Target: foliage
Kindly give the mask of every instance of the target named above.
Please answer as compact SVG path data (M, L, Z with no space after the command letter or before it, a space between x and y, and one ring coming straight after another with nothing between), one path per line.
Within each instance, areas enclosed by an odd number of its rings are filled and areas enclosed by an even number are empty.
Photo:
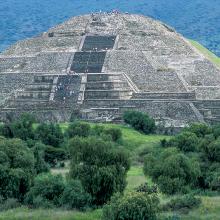
M189 210L194 208L198 208L201 203L201 199L189 194L185 194L187 195L180 196L176 198L172 199L167 203L163 206L163 210L170 211L181 211L181 210L185 211L189 211Z
M49 167L48 166L44 159L45 157L45 152L46 146L44 144L40 143L36 143L34 147L33 146L33 151L35 159L35 163L34 168L35 166L35 172L38 174L43 172L47 172L49 171Z
M50 164L50 166L54 167L57 163L58 161L62 161L66 159L67 159L67 153L65 149L61 148L57 148L50 146L46 146L45 151L45 161Z
M64 207L68 209L74 209L83 210L91 205L91 196L84 190L82 185L80 181L76 180L69 180L64 190L63 195L62 195L60 204Z
M195 134L196 134L197 137L204 137L206 135L211 133L212 131L211 127L206 124L202 123L193 123L190 127L183 129L186 131L191 132Z
M33 139L34 138L33 123L35 122L35 118L32 115L25 113L23 114L22 114L18 120L13 122L12 123L10 127L12 131L13 135L13 137L19 138L23 140Z
M0 212L5 211L10 209L14 209L19 207L20 205L20 204L17 199L11 198L9 198L5 200L2 198L0 198Z
M117 142L121 140L122 138L122 132L120 128L110 127L106 127L98 125L95 125L92 130L92 134L98 136L102 137L105 140L114 141L112 142Z
M113 193L118 192L122 192L126 185L126 174L130 166L128 156L123 150L117 148L112 146L111 142L106 142L95 137L91 137L85 138L76 137L70 141L69 146L71 158L71 167L70 176L77 179L81 180L83 186L86 192L90 193L93 199L93 204L98 205L102 205L109 200Z
M0 124L0 135L5 137L8 138L13 138L13 133L11 127L12 126L8 123L4 123L6 124Z
M205 146L204 147L203 149L206 156L210 161L215 162L220 162L220 139L218 139Z
M170 146L171 147L176 147L180 149L180 150L185 152L196 151L197 147L199 143L199 139L196 135L195 133L185 131L177 135L169 141L166 145ZM164 144L163 142L162 144Z
M122 133L120 129L116 128L105 128L103 132L105 135L109 135L111 137L112 141L116 142L120 140L122 137Z
M88 123L76 121L74 122L69 124L68 128L66 132L67 136L70 138L72 138L76 136L84 137L88 137L90 135L91 129L90 125Z
M175 148L168 148L159 155L148 154L145 159L144 167L144 171L145 175L150 175L154 181L158 184L158 186L162 192L169 194L173 194L179 192L185 192L190 188L196 185L201 172L200 167L198 162L191 159L186 156L182 153L178 152Z
M0 139L0 153L1 157L0 162L0 195L4 197L5 199L10 198L15 198L19 200L23 200L24 195L29 189L34 173L34 156L30 149L26 146L24 142L18 139Z
M124 122L130 125L135 129L144 133L147 134L153 133L155 131L156 127L154 119L150 118L147 114L141 112L133 111L126 111L123 116Z
M157 185L149 186L149 184L147 183L143 183L145 184L142 184L136 188L136 191L139 192L148 193L146 194L158 193L158 190Z
M59 204L59 200L65 188L65 184L63 179L61 175L44 174L40 174L35 178L34 183L27 195L25 201L28 205L36 206L40 207L41 205L40 201L43 202L42 205L43 207L47 206L51 206L53 205L58 206Z
M58 147L63 143L64 139L62 131L59 125L58 124L54 124L50 123L50 124L43 123L38 125L35 131L35 138L40 141L46 145L50 145L56 147Z
M159 200L156 194L152 194L150 195L145 193L137 192L130 192L121 197L118 193L112 198L110 203L105 206L103 210L103 220L134 220L147 219L152 220L156 219L158 210Z

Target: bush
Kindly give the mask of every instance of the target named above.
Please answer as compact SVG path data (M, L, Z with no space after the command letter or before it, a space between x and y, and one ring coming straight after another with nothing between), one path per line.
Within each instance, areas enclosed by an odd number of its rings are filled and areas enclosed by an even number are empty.
M203 123L193 123L190 127L186 128L185 127L185 131L186 131L196 134L197 137L204 137L206 135L211 133L212 131L211 127L210 127L207 125Z
M33 116L29 114L25 113L20 116L19 120L13 122L10 126L11 129L13 134L13 137L19 138L23 140L34 139L33 122L34 124L35 120Z
M64 140L64 137L61 129L59 125L50 123L51 124L42 123L36 128L35 133L35 138L40 141L46 145L50 145L54 147L60 147Z
M220 139L216 139L218 140L212 142L209 144L205 146L204 147L204 152L206 156L208 159L209 160L213 162L220 162Z
M52 205L59 206L60 201L58 200L60 199L65 188L65 184L63 179L61 175L44 174L40 174L35 178L34 183L27 195L25 200L28 205L36 206L40 207L44 207L48 205ZM43 202L42 204L40 203Z
M70 176L74 179L79 179L82 183L85 191L92 195L94 205L102 205L109 200L112 195L117 192L121 192L125 189L126 183L126 174L130 166L127 154L123 151L112 146L111 142L106 142L95 137L91 137L85 138L76 137L70 140L69 145L70 152L71 158L71 165Z
M109 135L111 137L112 141L116 142L120 140L121 140L122 136L122 133L120 129L118 128L105 128L103 131L103 132L105 135Z
M103 220L132 220L149 219L153 220L156 219L158 210L159 201L158 197L154 194L149 195L149 194L142 193L138 192L130 192L121 197L118 195L116 195L112 198L110 203L103 208Z
M147 134L153 133L155 131L156 127L154 119L150 118L147 114L141 112L133 111L128 111L124 113L123 118L125 122L126 123L130 125L135 129L144 133Z
M174 199L171 199L168 203L163 206L163 210L168 211L190 211L190 209L197 208L198 208L201 203L201 199L199 198L197 198L192 195L183 195L185 196L178 197Z
M20 205L20 204L17 199L11 198L9 198L5 200L1 199L0 200L1 200L0 203L0 212L2 211L6 211L10 209L14 209L19 207Z
M76 121L76 122L70 124L66 132L67 136L70 138L72 138L76 136L83 137L88 137L90 135L91 129L90 125L88 123Z
M67 154L66 150L65 150L62 148L57 148L50 146L46 146L45 153L45 161L50 164L49 165L53 167L57 165L56 164L60 161L66 160L67 158Z
M200 167L198 162L188 158L188 157L183 154L178 152L175 148L168 148L158 155L148 154L145 159L144 167L144 171L145 175L150 175L154 181L158 184L158 186L162 192L169 194L173 194L179 192L185 192L196 185L199 177L201 173Z
M63 194L61 198L61 205L66 208L69 209L76 209L83 210L90 206L92 198L91 198L90 194L86 193L80 181L76 180L70 180L67 184L64 190Z
M220 124L213 126L213 130L212 128L213 131L213 134L216 139L220 136Z
M33 146L33 151L35 159L35 165L34 165L36 173L38 174L44 172L48 172L49 170L48 164L46 163L44 159L45 157L45 152L46 146L44 144L40 143L36 143L34 147Z
M199 138L196 135L196 134L189 132L182 132L170 140L170 141L166 144L172 147L176 147L185 152L196 151L196 150L198 147L199 142Z
M0 195L5 199L10 198L14 198L22 201L25 194L29 189L34 175L34 156L31 150L26 146L24 142L18 139L0 139L0 153L1 157L0 162Z
M0 124L0 136L3 136L7 138L13 138L13 133L11 127L11 125L9 124Z
M150 186L146 183L144 184L143 184L136 188L136 191L139 192L150 194L154 193L158 193L158 189L156 185Z

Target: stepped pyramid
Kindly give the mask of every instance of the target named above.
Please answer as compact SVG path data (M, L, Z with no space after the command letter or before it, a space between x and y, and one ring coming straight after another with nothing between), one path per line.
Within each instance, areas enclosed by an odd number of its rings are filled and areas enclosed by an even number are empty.
M106 122L121 122L123 111L130 110L136 110L146 112L155 118L157 122L169 127L182 127L193 122L199 122L216 123L220 122L220 70L191 45L187 40L168 26L160 22L144 16L116 13L99 13L75 17L66 22L53 28L37 37L17 42L7 50L0 54L0 119L4 121L11 117L17 117L23 112L34 113L41 121L68 121L72 114L76 114L84 120Z

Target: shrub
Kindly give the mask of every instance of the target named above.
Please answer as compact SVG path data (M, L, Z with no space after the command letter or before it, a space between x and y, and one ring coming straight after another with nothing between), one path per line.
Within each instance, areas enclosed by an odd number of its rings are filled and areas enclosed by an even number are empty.
M142 184L138 187L136 189L137 192L141 192L149 194L156 193L158 193L158 189L156 185L150 186L149 187L148 183L144 183L146 184Z
M212 131L211 127L203 123L193 123L190 127L186 128L185 127L185 131L191 132L195 134L196 134L197 137L204 137L206 135L211 133Z
M45 153L45 161L50 164L50 166L54 167L57 163L57 162L62 161L66 159L67 159L67 154L66 150L65 150L62 148L57 148L50 146L46 146Z
M13 138L13 133L11 127L11 125L9 124L0 124L0 135L5 137L8 138Z
M80 181L76 180L70 180L67 184L64 190L63 194L61 198L61 205L68 209L76 209L83 210L91 205L91 199L92 201L90 194L86 193Z
M24 142L18 139L0 139L0 153L1 157L0 162L0 195L4 197L5 199L10 198L14 198L22 201L25 194L28 191L34 175L34 156L31 150L26 146Z
M183 196L172 199L166 204L163 206L163 210L168 211L189 211L189 210L194 208L198 208L201 203L201 199L199 198L197 198L192 195L183 195Z
M154 119L150 118L147 114L141 112L133 111L128 111L124 113L123 118L125 122L126 123L130 125L135 129L144 133L147 134L153 133L155 131L156 127Z
M25 113L20 116L19 120L13 122L10 126L11 129L13 134L13 137L19 138L23 140L34 139L33 122L34 124L35 120L33 116L29 114Z
M196 135L196 134L189 132L182 132L176 136L168 142L168 145L172 147L176 147L185 152L194 151L198 148L199 140L199 139Z
M44 144L40 143L36 143L34 147L33 146L33 151L35 159L35 165L34 165L36 173L38 174L44 172L48 172L49 170L49 168L47 164L44 159L45 157L45 152L46 146Z
M118 128L105 128L103 131L103 132L105 135L109 135L111 137L112 141L116 142L120 140L122 137L122 133L120 129Z
M6 211L10 209L14 209L19 207L20 205L20 204L17 199L11 198L9 198L5 200L1 199L0 204L0 212L2 211Z
M195 186L201 173L199 163L189 158L183 154L178 152L175 148L168 148L161 153L162 154L156 155L150 154L146 156L144 166L144 171L145 175L150 175L157 184L161 191L168 194L173 194L179 192L183 192L188 191L188 189Z
M220 165L219 163L215 163L214 165L208 167L208 168L205 173L205 181L206 187L210 189L211 190L220 192Z
M93 204L98 205L102 205L109 200L113 193L118 192L122 192L126 185L126 174L130 166L127 154L123 151L112 146L112 144L96 138L97 137L92 137L84 138L76 137L70 140L69 145L70 152L71 158L71 165L70 176L75 179L75 178L80 180L86 192L92 195L93 200Z
M213 134L216 139L220 136L220 124L213 126L212 131L213 129Z
M168 143L168 142L165 138L161 140L160 143L162 147L167 147Z
M209 160L213 162L220 162L220 139L216 139L218 140L212 142L209 144L205 146L204 147L204 152L206 156L208 159Z
M56 147L60 147L64 140L64 137L61 129L59 125L58 124L54 124L50 123L51 124L42 123L36 128L35 133L35 138L40 141L46 145L50 145Z
M90 125L88 123L76 121L76 122L70 124L66 132L67 136L70 138L72 138L76 136L83 137L88 137L90 135L91 129Z
M34 183L27 195L25 200L28 205L31 205L40 207L44 207L51 204L58 206L59 204L59 200L65 188L65 184L63 179L61 175L44 174L40 174L35 178ZM42 204L40 203L43 202Z
M158 210L159 201L158 197L154 194L149 195L149 194L142 193L138 192L130 192L121 197L118 195L116 195L112 198L110 203L103 208L103 220L132 220L149 219L153 220L156 219Z

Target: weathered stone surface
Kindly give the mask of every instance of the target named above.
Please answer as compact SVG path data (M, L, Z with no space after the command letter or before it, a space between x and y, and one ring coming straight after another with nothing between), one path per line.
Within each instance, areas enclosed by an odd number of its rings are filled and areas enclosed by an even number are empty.
M136 15L113 13L102 13L75 17L53 28L37 37L18 42L0 55L0 117L3 121L10 114L16 117L24 111L33 112L42 120L64 121L69 119L72 112L76 112L84 119L95 121L119 121L124 111L130 109L134 109L147 112L159 122L163 123L167 126L182 127L194 121L220 122L220 74L220 70L195 49L188 41L165 24L147 17ZM87 36L95 36L102 36L103 43L105 35L114 41L113 46L106 48L85 47L84 42ZM84 51L87 58L77 61L73 69L73 63L75 54ZM94 53L101 52L106 52L103 63ZM88 71L97 67L99 61L99 67L94 74ZM93 57L91 54L88 48L93 50ZM74 69L78 69L75 74Z

